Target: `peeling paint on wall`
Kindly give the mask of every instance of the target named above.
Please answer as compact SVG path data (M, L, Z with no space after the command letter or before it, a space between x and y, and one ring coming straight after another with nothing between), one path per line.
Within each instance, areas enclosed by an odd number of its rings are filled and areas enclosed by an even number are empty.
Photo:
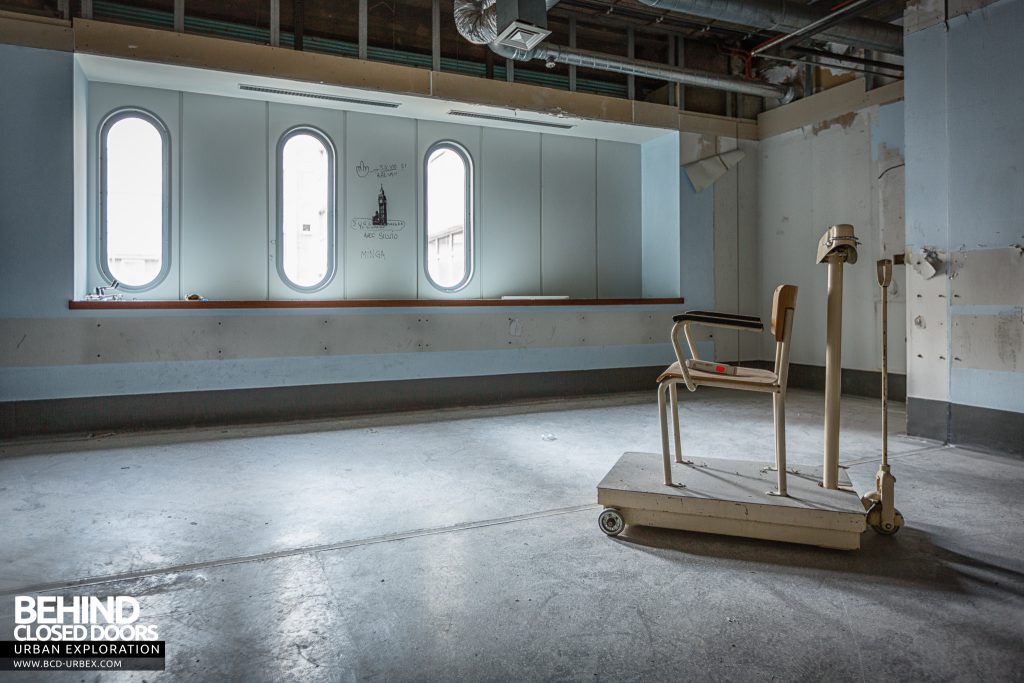
M893 103L880 106L870 115L871 121L871 134L873 146L872 154L875 161L883 157L883 149L893 153L903 162L905 151L904 107L902 103Z
M857 119L858 112L850 112L812 125L812 133L816 135L834 126L839 126L844 129L850 128Z
M909 255L907 261L916 274L927 280L945 272L946 268L946 255L940 254L934 249L925 247Z

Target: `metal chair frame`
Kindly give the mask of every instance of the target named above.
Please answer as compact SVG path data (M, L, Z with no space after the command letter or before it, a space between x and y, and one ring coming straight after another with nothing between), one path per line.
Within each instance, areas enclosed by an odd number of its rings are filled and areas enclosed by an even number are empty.
M762 379L751 381L750 376L736 375L715 375L691 370L687 365L685 354L679 340L680 331L685 337L690 355L693 360L700 360L691 331L692 325L750 332L763 332L764 326L760 318L702 311L693 311L675 316L671 339L680 371L674 374L675 363L659 377L658 398L666 485L673 486L666 403L670 403L674 433L675 463L686 463L682 457L678 399L678 386L682 384L693 393L700 385L717 386L740 390L772 393L775 433L775 468L777 472L777 490L768 493L787 497L785 425L785 403L793 322L797 290L795 285L780 285L773 295L772 330L776 340L775 363L770 382L765 382L767 374L753 375Z

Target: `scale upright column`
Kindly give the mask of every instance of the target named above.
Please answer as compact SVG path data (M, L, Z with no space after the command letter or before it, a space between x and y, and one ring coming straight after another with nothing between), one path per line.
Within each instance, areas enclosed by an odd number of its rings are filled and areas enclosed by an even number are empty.
M824 448L822 487L833 490L838 488L841 376L842 369L841 356L842 327L843 283L844 265L856 263L858 241L854 234L854 226L847 224L837 224L829 227L819 240L816 261L828 265L825 403Z
M827 305L825 409L823 485L825 489L838 489L838 484L841 370L843 274L845 258L842 254L833 252L828 258L828 282Z

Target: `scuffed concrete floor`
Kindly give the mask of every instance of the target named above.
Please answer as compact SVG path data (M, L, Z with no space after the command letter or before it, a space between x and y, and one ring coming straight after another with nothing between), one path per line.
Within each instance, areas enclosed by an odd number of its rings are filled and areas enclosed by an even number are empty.
M312 423L97 437L74 441L0 446L0 639L11 639L15 593L136 595L146 623L156 623L168 649L166 672L7 674L5 680L487 681L880 680L1024 681L1024 460L940 446L894 433L890 442L899 506L909 525L893 538L866 531L861 551L846 552L647 528L631 528L614 540L597 530L596 484L624 450L660 450L654 393ZM771 408L767 397L704 389L683 399L684 447L690 454L751 459L772 457ZM843 403L842 458L858 491L870 489L880 453L878 402L846 397ZM819 463L821 455L821 398L815 393L791 391L788 404L790 463ZM889 421L898 430L905 420L897 403Z

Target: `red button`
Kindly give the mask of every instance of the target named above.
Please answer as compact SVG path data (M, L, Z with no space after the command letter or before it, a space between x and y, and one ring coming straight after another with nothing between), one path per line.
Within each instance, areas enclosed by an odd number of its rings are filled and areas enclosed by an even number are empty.
M716 365L715 369L717 373L724 373L727 371L726 370L725 366L721 365Z

